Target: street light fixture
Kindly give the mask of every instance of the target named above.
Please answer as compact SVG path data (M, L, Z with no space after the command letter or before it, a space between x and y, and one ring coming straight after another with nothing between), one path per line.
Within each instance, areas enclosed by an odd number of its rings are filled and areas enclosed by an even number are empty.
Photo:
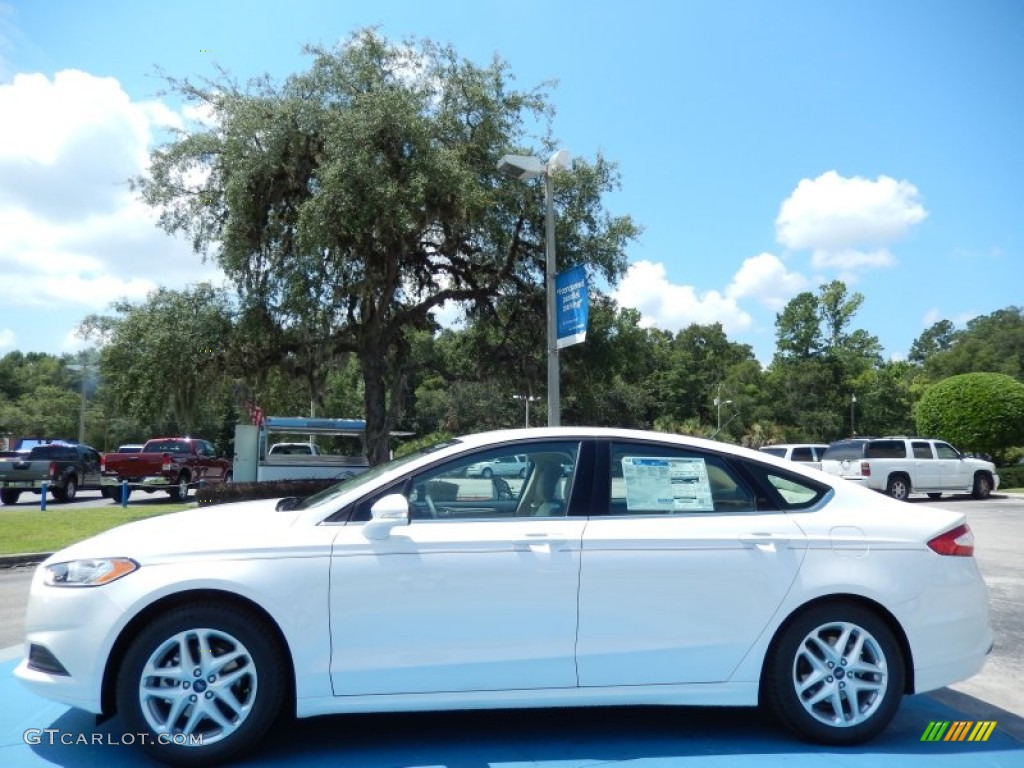
M856 437L855 422L855 407L857 399L855 394L851 393L850 409L851 429L851 437Z
M569 153L563 149L554 153L546 164L536 156L514 155L504 155L496 166L499 172L524 181L543 175L545 182L546 273L545 277L547 314L547 368L548 426L560 426L560 395L559 366L556 331L555 275L556 263L552 174L555 170L567 168L569 163Z
M722 424L721 409L722 405L729 405L734 402L730 399L723 400L719 397L715 397L713 402L717 410L717 431L720 432L722 428Z
M511 398L518 401L525 401L525 427L529 429L530 402L534 402L540 400L540 397L529 395L515 394Z

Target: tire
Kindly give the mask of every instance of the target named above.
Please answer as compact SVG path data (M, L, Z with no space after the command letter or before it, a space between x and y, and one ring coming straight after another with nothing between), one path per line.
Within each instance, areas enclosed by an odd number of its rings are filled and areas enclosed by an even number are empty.
M827 745L847 745L865 742L878 735L888 726L900 705L905 683L905 664L900 647L888 625L872 611L859 605L841 602L817 605L798 615L783 628L770 649L762 681L762 700L785 726L805 740ZM837 646L845 638L843 649Z
M77 494L77 481L74 475L70 475L65 481L62 486L54 487L52 491L55 500L62 503L70 502L74 500Z
M265 623L247 611L228 604L202 603L176 607L143 626L128 648L117 674L116 687L117 707L127 733L147 734L148 738L136 738L136 743L157 759L178 765L195 766L219 763L255 745L263 737L281 711L287 684L283 650ZM159 733L171 733L171 743L160 743ZM202 744L187 744L188 739L202 735ZM180 665L182 648L192 657ZM165 667L159 676L145 671ZM219 670L212 662L229 662ZM181 672L171 671L183 665Z
M991 476L988 473L980 472L975 475L972 493L974 499L982 500L986 499L991 495L993 483Z
M13 505L17 503L21 492L16 490L8 489L2 489L0 492L0 502L5 505Z
M493 474L492 470L488 467L486 467L481 471L481 476L485 479L490 479Z
M186 501L189 493L189 477L186 473L182 473L177 477L176 485L169 489L168 492L171 500L178 501Z
M934 493L929 493L927 494L930 499L936 500L941 498L943 493L939 492L932 492Z
M899 474L894 474L889 477L886 488L886 494L895 499L902 501L908 501L911 491L910 481L905 475Z

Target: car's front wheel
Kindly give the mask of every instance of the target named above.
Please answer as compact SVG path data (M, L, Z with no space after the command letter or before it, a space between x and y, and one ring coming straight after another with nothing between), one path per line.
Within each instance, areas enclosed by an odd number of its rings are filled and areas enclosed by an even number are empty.
M972 493L973 498L981 500L988 498L991 494L993 483L992 478L986 473L980 472L975 475Z
M158 759L178 765L198 766L221 762L254 745L263 737L281 710L286 684L283 652L265 623L249 612L230 605L206 604L174 608L144 626L129 647L117 676L117 705L127 733L148 734L137 742Z
M832 605L818 605L797 616L781 632L770 652L763 679L763 700L784 724L804 739L825 744L854 744L869 740L885 729L897 711L904 688L905 666L900 647L888 625L869 609L852 603L839 602Z

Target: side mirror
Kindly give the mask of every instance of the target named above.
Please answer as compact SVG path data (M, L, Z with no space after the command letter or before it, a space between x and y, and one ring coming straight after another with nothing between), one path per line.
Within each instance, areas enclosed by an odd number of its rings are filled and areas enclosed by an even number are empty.
M371 520L365 523L362 529L364 537L371 540L382 540L387 538L393 528L410 524L408 500L402 494L389 494L378 500L371 508Z
M294 509L301 503L302 499L298 497L287 497L281 499L277 504L275 508L276 511L288 511Z

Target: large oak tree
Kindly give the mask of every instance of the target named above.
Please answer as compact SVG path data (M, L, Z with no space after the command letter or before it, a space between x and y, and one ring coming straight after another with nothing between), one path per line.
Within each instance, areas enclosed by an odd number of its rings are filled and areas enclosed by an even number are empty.
M375 464L388 456L388 436L413 364L411 339L419 332L436 328L433 312L448 302L463 303L477 311L498 299L543 283L543 199L539 183L522 184L500 177L495 168L503 153L547 154L554 149L549 124L552 109L545 89L516 90L508 66L497 58L484 67L460 58L453 49L425 41L393 44L373 30L361 30L336 49L309 48L313 65L276 86L268 76L241 87L225 72L218 80L198 83L167 78L172 91L208 109L211 125L182 133L153 153L150 174L134 181L146 201L162 210L161 225L170 232L188 233L197 251L212 256L237 287L242 317L251 330L250 358L256 368L286 363L317 387L345 355L355 354L362 371L369 460ZM614 167L599 156L593 163L578 161L556 179L559 263L583 263L612 283L625 269L624 246L638 231L628 217L610 217L602 206L602 194L618 185Z

